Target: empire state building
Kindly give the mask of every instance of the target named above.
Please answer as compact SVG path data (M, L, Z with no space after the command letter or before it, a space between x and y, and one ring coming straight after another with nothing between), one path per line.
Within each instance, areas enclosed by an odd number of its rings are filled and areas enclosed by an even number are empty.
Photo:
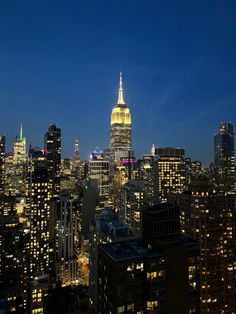
M115 160L118 161L122 157L128 157L129 153L131 150L132 145L131 122L131 114L130 110L126 104L124 100L122 82L122 73L120 73L120 79L119 86L118 99L117 104L113 107L111 115L111 120L110 143L110 148L114 153Z

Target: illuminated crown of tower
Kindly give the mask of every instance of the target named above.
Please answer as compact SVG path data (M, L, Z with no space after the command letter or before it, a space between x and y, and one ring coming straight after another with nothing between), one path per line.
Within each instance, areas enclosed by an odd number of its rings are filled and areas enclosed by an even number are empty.
M123 93L122 78L122 72L120 72L120 79L119 84L118 99L117 104L120 105L118 104L122 105L126 105L125 104Z

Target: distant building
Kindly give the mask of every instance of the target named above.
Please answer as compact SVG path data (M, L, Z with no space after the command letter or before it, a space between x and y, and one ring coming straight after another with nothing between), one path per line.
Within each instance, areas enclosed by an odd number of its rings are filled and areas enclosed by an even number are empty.
M104 161L103 152L99 151L94 151L91 155L90 159L88 163L88 176L89 180L97 181L98 190L99 198L99 204L97 208L97 209L101 209L104 208L105 204L107 204L109 200L109 163L106 159Z
M160 203L167 202L169 197L170 193L174 192L181 193L183 192L186 184L186 177L185 160L184 156L185 152L184 149L178 148L172 148L169 147L165 148L157 148L157 163L158 171L157 169L158 183L158 197Z
M110 142L110 148L114 155L113 157L116 162L120 163L120 158L124 157L128 157L128 155L132 148L131 114L130 110L126 104L124 98L123 94L122 77L122 73L120 73L120 78L118 98L117 104L113 107L111 115L111 119Z
M70 285L74 285L78 283L78 274L77 259L75 249L75 241L77 234L77 215L76 210L75 203L72 196L66 191L62 191L60 194L60 199L58 208L57 229L57 281L61 282L62 286Z
M158 203L158 187L157 166L157 160L155 159L155 155L144 155L142 159L138 160L137 159L136 168L136 172L135 176L137 180L140 180L144 182L145 204L147 206L153 206Z
M47 159L48 168L50 179L52 183L53 189L53 197L57 197L59 196L60 188L60 182L61 160L61 129L59 128L54 124L50 125L44 137L44 147Z
M216 186L217 190L222 192L229 191L235 191L235 163L234 140L234 136L233 125L230 123L222 122L219 127L219 131L214 137L214 162L215 178Z
M0 137L0 197L4 194L5 186L5 137L6 136L2 135Z
M16 138L16 142L14 143L13 160L14 163L18 163L23 161L24 163L26 156L26 137L23 137L23 129L21 124L20 133L19 137Z
M178 314L199 313L199 270L198 266L199 260L199 248L196 242L187 238L180 237L178 208L169 204L160 204L160 205L147 209L143 211L143 236L142 240L134 240L103 244L98 246L98 287L97 291L98 309L98 314L107 313L139 313Z
M145 203L144 181L133 180L129 180L127 183L121 186L118 192L118 195L116 207L117 212L120 218L121 219L126 222L129 227L135 235L141 237L142 228L141 219L141 213Z

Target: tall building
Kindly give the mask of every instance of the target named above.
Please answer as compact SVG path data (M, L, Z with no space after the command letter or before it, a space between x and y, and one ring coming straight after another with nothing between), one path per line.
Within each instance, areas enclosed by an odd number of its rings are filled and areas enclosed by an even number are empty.
M0 197L4 194L5 178L5 137L6 136L2 135L0 137Z
M16 163L20 162L25 161L26 155L26 137L23 137L23 130L22 125L21 123L20 133L19 137L16 138L16 142L14 144L13 159L14 163Z
M45 151L37 151L32 149L30 152L30 166L28 194L30 210L30 289L31 300L30 301L32 313L43 313L43 299L48 287L48 282L50 262L49 228L50 212L50 203L52 190L49 172L47 166L47 161Z
M141 237L142 228L141 227L141 214L143 207L144 209L145 200L144 181L133 180L129 180L126 184L122 185L119 190L118 193L116 208L120 218L121 219L126 222L129 227L135 235Z
M44 147L46 151L47 155L48 170L49 172L50 178L52 182L53 192L53 197L57 197L59 196L60 188L60 181L61 159L61 129L57 128L55 124L53 124L49 126L48 131L45 135L44 140Z
M233 124L225 122L221 122L219 127L219 131L214 137L214 158L215 178L216 186L219 191L223 191L235 190L235 162L234 143L234 139Z
M75 140L74 149L74 162L78 163L78 164L80 163L80 159L79 146L79 140L77 139Z
M213 185L209 178L200 177L196 179L192 179L189 190L181 194L177 194L173 195L173 201L179 205L180 213L181 230L183 234L199 242L200 248L200 259L199 263L200 269L201 293L201 313L236 313L236 283L235 229L235 197L233 194L223 195L220 193L213 193Z
M23 254L22 249L23 245L22 238L22 226L19 222L19 219L16 212L16 208L14 200L9 200L12 205L8 204L7 197L5 197L5 201L3 205L3 210L0 209L0 300L5 300L7 309L6 313L24 313L24 307L23 303L24 294L24 290L22 286L23 272L22 261L23 263ZM1 311L1 305L0 307L0 313Z
M81 165L79 149L79 142L78 138L75 142L74 147L74 153L73 164L73 168L74 174L76 179L81 179Z
M113 242L117 242L122 240L126 240L134 238L127 224L121 220L118 219L116 215L112 212L111 208L104 208L101 214L97 214L92 221L90 227L89 255L89 286L90 308L90 313L97 313L97 301L98 275L98 264L97 257L98 245L104 243Z
M91 155L90 159L88 163L88 176L89 180L96 181L97 183L99 198L99 203L97 207L98 210L104 208L105 204L107 204L109 200L109 162L103 158L103 152L99 151L94 151Z
M77 229L77 225L76 209L75 204L73 201L73 197L66 191L62 191L60 194L60 200L58 212L57 231L57 240L58 244L57 255L57 281L60 281L63 286L70 285L75 285L78 280L77 272L78 270L76 257L75 250L75 241Z
M120 81L119 86L118 99L117 104L113 107L111 115L110 143L110 148L113 152L115 161L120 162L120 157L128 157L130 150L131 152L132 146L131 121L131 113L129 107L126 105L123 94L122 77L122 73L120 73Z
M135 313L180 314L199 313L199 303L200 299L199 290L199 269L198 265L199 261L199 245L194 241L180 236L178 207L165 203L150 208L143 211L143 219L142 226L143 234L142 241L138 239L134 240L103 244L98 246L98 287L97 291L98 309L98 313Z
M157 161L154 156L155 155L145 155L144 154L143 159L137 160L136 167L136 172L135 176L137 180L141 180L144 182L145 204L147 206L152 206L158 203L158 193L157 184L158 180L157 173Z
M167 202L169 195L173 192L182 193L185 187L186 181L185 159L184 156L185 152L184 149L166 147L168 148L157 148L157 163L158 171L157 169L158 181L158 195L160 203Z
M52 282L55 281L56 275L56 266L55 262L56 248L56 232L57 208L59 201L60 188L61 170L61 129L54 124L49 126L49 128L44 137L44 147L46 155L47 163L47 167L49 179L52 191L50 203L49 235L50 241L50 248L52 252L50 255L50 265L51 272L50 276Z

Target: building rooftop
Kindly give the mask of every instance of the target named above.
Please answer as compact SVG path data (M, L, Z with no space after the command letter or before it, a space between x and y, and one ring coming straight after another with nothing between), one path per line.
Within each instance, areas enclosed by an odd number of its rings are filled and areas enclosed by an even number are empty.
M147 257L155 257L153 256L160 257L165 256L165 249L151 250L143 243L143 241L137 238L133 240L122 241L113 243L100 244L100 249L107 253L114 261L123 261L136 258ZM185 247L189 249L196 249L198 246L197 242L187 237L181 237L181 242L180 246Z

